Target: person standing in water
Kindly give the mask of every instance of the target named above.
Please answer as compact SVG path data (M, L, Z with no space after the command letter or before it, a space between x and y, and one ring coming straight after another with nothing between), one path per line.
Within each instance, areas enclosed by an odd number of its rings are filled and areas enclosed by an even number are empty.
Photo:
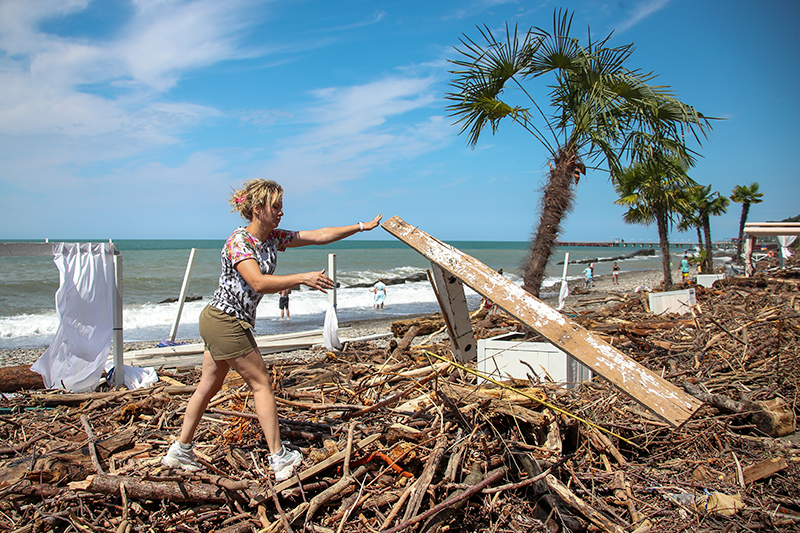
M193 438L202 416L211 399L220 389L230 368L238 372L253 392L256 413L270 452L269 463L278 482L288 479L303 459L299 451L289 449L281 442L276 403L268 371L252 333L256 320L256 309L264 294L276 293L301 284L324 293L335 286L324 270L276 276L277 253L287 248L332 243L359 232L376 228L382 217L378 215L370 221L345 226L296 231L285 230L278 227L283 216L283 188L272 180L256 179L246 182L240 190L234 191L230 199L233 209L249 222L248 226L236 229L227 240L221 252L222 270L218 287L209 303L199 317L199 331L205 344L201 379L185 410L180 434L161 461L164 466L192 471L202 468L193 452Z
M379 278L378 282L374 285L372 291L375 295L374 304L374 309L384 309L385 304L386 292L386 286L381 278Z
M287 288L279 291L279 308L281 312L281 320L285 319L284 318L284 313L286 319L290 319L289 306L289 297L291 289Z

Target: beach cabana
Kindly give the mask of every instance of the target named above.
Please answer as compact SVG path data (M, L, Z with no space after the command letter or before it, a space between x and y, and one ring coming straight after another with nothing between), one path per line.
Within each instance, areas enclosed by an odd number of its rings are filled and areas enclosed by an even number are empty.
M767 237L771 236L776 237L778 244L778 253L781 266L784 266L784 260L790 256L789 247L800 233L800 223L786 222L760 222L756 223L746 223L744 228L745 242L744 260L747 278L754 274L753 257L757 237Z

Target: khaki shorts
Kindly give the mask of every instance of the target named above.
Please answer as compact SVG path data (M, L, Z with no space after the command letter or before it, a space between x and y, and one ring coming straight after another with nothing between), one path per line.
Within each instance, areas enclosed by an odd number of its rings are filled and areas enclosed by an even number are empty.
M209 351L214 360L226 360L245 355L253 351L259 351L251 329L253 327L245 321L232 316L212 306L206 306L201 313L199 320L199 332L205 343L205 349Z

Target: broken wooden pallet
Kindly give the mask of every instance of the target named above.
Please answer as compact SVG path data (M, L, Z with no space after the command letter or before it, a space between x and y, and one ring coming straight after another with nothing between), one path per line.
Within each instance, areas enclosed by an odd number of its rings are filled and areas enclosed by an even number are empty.
M384 222L381 227L414 249L436 265L447 271L481 295L498 305L504 310L545 337L551 343L592 369L673 426L679 426L691 417L703 403L635 361L543 302L476 259L447 244L442 242L395 216Z

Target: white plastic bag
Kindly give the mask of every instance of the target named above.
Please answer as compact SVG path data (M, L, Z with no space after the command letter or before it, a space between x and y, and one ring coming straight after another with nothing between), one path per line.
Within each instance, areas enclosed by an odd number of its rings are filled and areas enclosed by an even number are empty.
M128 365L123 365L124 377L124 384L130 390L148 387L158 382L159 378L155 369L151 367L136 367ZM105 368L108 382L113 383L113 376L115 369L113 365L113 361L109 360Z
M342 350L342 344L338 337L338 319L334 305L330 305L326 313L323 332L323 339L325 347L329 350L338 351Z

